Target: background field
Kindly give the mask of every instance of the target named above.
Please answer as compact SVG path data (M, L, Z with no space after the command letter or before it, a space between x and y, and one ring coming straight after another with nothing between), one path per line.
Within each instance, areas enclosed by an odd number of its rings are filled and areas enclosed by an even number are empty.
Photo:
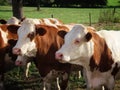
M49 8L41 7L40 11L38 11L37 12L36 7L23 7L24 15L25 17L34 18L50 18L52 14L54 18L58 18L59 19L65 23L78 23L88 25L90 25L90 18L91 20L91 25L95 27L97 30L104 29L109 29L120 30L120 8L86 8ZM29 79L25 79L23 75L23 72L21 68L17 67L10 71L11 72L6 73L6 78L5 82L6 90L41 90L41 84L40 75L39 75L37 70L33 64L32 67L30 69L30 77ZM72 73L69 81L68 90L83 90L84 85L84 81L81 77L81 79L78 79L75 73ZM12 10L11 6L0 6L0 19L6 19L6 20L12 17ZM120 90L120 81L116 81L116 89L114 90ZM116 1L118 0L111 0L108 4L113 6L116 5ZM112 13L114 10L115 9L115 14L113 17ZM115 21L111 21L111 19L115 19L116 17L116 23ZM101 19L103 22L98 21ZM91 15L91 19L90 17L89 15ZM108 18L109 17L111 18Z
M106 5L111 6L120 6L120 0L108 0L108 4Z
M44 8L42 7L39 12L38 10L37 12L36 7L25 7L23 8L24 14L25 17L36 18L50 18L52 14L53 16L53 17L57 18L61 20L65 23L89 23L89 14L91 14L92 23L97 23L98 21L99 16L102 11L108 10L112 10L115 8ZM12 10L11 6L0 6L0 18L9 19L11 16L12 18ZM116 11L116 13L120 15L120 8L116 8L117 13Z

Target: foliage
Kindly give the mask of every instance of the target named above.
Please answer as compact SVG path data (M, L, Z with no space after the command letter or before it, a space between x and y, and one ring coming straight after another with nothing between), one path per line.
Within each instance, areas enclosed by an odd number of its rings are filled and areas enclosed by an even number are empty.
M99 23L111 23L111 22L115 23L119 23L120 22L120 18L116 11L115 7L112 11L111 9L109 10L105 10L100 12Z
M120 0L108 0L107 6L111 7L110 6L112 7L119 6L120 6Z
M8 0L0 0L0 5L8 5L9 1L8 3Z
M53 6L62 7L102 7L106 5L107 5L107 0L24 0L23 4L24 2L24 5L31 6L36 6L38 1L39 1L41 6L44 6L47 7L45 6L50 7L55 7Z
M37 6L37 0L23 0L23 5L26 6Z

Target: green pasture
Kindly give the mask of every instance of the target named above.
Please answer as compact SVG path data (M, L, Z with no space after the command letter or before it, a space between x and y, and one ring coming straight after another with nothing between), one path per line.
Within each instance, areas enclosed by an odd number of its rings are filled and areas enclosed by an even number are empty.
M49 8L41 7L39 12L38 10L37 12L37 8L35 7L23 7L24 16L26 17L33 18L50 18L52 14L54 18L57 18L61 20L65 23L89 23L90 21L90 16L91 18L91 22L93 23L97 23L100 16L100 14L102 11L109 10L113 10L113 8ZM10 6L0 6L0 18L9 19L11 16L12 18L12 7ZM120 8L116 8L116 14L119 15L120 15Z
M120 6L120 0L108 0L108 1L107 5L110 6Z

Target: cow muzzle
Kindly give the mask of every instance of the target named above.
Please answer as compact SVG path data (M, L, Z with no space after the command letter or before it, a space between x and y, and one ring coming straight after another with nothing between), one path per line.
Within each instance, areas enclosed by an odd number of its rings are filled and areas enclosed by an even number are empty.
M15 65L18 66L23 66L23 65L22 61L19 61L19 60L15 62Z
M18 55L22 54L21 53L21 49L17 48L13 48L12 53Z
M62 60L63 56L63 54L61 53L55 53L55 58L58 60Z

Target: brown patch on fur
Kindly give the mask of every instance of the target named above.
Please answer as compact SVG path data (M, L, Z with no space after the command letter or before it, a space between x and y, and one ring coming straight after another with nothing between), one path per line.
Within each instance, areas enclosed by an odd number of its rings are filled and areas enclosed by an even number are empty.
M98 69L99 71L104 72L110 70L112 67L113 62L114 62L112 58L112 54L106 43L104 39L100 37L95 33L92 33L92 39L94 43L94 55L91 57L90 62L90 68L92 72L94 69Z
M9 34L6 35L8 35L7 38L10 39L15 39L16 40L18 38L17 33L16 27L14 29L14 26L16 26L18 25L1 25L0 27L4 33L5 32ZM9 26L13 27L12 30L10 32L8 29ZM16 33L12 33L15 31Z
M37 39L35 39L37 48L39 48L39 50L40 52L45 54L48 53L48 52L51 47L52 46L56 47L56 51L59 47L60 49L61 44L63 43L63 39L57 35L57 32L60 30L56 28L53 26L45 25L41 25L38 27L45 29L46 31L45 35L42 36L38 34L35 38ZM62 43L59 43L61 39Z
M31 39L29 40L32 41L34 39L35 35L35 34L36 33L33 32L29 33L27 37Z
M68 32L69 30L70 29L66 26L62 25L57 25L57 27L59 30L59 31L63 30Z
M45 23L44 19L40 19L40 24L45 25Z

